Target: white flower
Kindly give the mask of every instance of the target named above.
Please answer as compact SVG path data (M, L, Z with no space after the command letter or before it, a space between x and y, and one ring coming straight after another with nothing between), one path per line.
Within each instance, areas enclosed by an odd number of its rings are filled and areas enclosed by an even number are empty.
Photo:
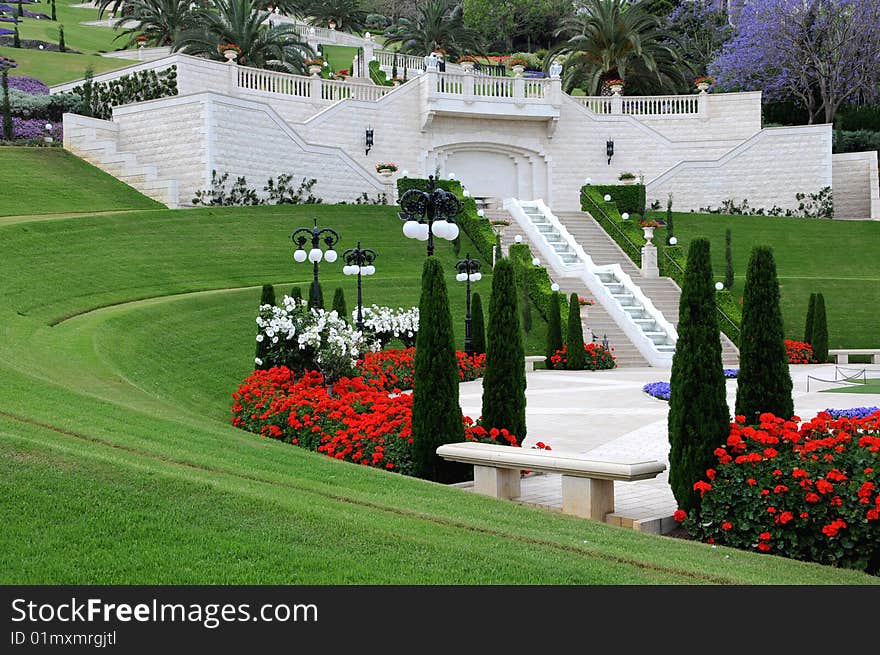
M256 356L254 360L256 365L261 366L263 363L262 359L261 359L257 357Z
M263 334L257 334L256 339L257 342L261 342L265 339L264 338Z

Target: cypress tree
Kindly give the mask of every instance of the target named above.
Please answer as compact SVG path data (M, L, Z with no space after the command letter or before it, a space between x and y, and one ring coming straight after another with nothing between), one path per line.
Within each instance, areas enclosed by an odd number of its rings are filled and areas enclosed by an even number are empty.
M341 318L347 321L351 318L348 314L343 288L337 287L334 294L333 303L333 308Z
M264 339L256 342L255 363L257 369L269 369L274 363L268 361L267 352L270 344L268 340ZM260 308L264 305L269 305L276 306L276 299L273 285L269 284L265 284L262 288L260 303ZM260 360L261 363L256 363L256 360ZM259 327L256 333L260 333Z
M728 227L725 232L725 270L724 287L729 290L733 287L734 281L734 272L732 260L731 237L731 231Z
M475 354L485 354L486 350L486 337L483 311L480 293L475 293L472 295L471 314L471 330L472 346Z
M59 27L59 48L60 52L66 52L66 47L64 35L64 30L63 25Z
M673 198L673 194L669 192L668 198L666 214L666 224L667 236L666 234L667 241L674 236L673 213L672 214Z
M546 367L551 370L553 366L551 359L556 352L562 349L563 345L561 318L561 300L559 292L552 292L548 320L546 348Z
M53 21L57 21L56 6L56 0L52 0L51 3L51 20Z
M459 374L450 309L442 265L435 257L426 258L423 269L420 303L420 328L417 334L412 409L412 425L414 473L417 477L443 482L465 479L467 467L445 462L436 455L436 448L443 444L464 441L464 432L459 399Z
M700 493L693 490L693 484L705 477L705 472L715 461L713 451L725 442L729 432L729 415L722 362L720 335L715 307L714 288L710 257L710 245L707 239L701 238L691 241L679 304L678 339L672 363L668 420L669 456L669 482L679 507L689 512L700 507Z
M2 107L2 132L4 140L11 141L13 137L13 126L10 101L8 89L8 69L2 69L2 90L3 94Z
M18 0L17 7L17 17L19 18L23 18L23 5L22 0Z
M526 437L525 398L526 381L522 335L519 320L518 295L513 264L508 258L497 261L493 274L487 335L486 368L483 380L482 408L483 424L486 428L505 428L521 442Z
M13 43L13 48L21 48L21 44L19 31L17 25L14 26Z
M290 293L290 297L297 301L302 300L302 289L298 286L293 286Z
M759 415L765 411L788 420L793 414L792 387L787 354L784 342L783 321L780 306L780 295L775 263L771 247L762 246L753 249L748 266L744 291L741 330L740 363L736 401L736 414L745 416L747 422L756 423Z
M577 293L572 292L570 296L568 317L567 346L567 363L566 368L569 370L583 370L586 366L586 353L584 349L584 345L583 328L580 313L580 306Z
M815 300L815 311L812 329L811 344L813 348L813 355L816 362L820 363L824 363L828 361L828 353L829 341L826 312L824 297L822 293L817 293Z
M812 345L814 320L815 313L816 297L816 293L811 293L810 295L807 313L805 322L804 337L803 341Z

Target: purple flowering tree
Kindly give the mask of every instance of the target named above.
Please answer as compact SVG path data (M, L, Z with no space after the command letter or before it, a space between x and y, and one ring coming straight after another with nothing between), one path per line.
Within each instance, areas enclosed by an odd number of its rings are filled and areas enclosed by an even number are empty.
M702 75L706 73L710 64L716 59L725 43L732 37L733 31L723 4L715 0L693 0L679 4L669 15L670 30L677 35L679 50L685 60L689 62L697 74Z
M872 102L880 96L880 4L877 0L764 0L743 6L736 20L734 36L710 67L710 72L717 78L718 88L729 90L763 90L765 100L796 100L808 110L811 122L832 122L839 107L845 103Z

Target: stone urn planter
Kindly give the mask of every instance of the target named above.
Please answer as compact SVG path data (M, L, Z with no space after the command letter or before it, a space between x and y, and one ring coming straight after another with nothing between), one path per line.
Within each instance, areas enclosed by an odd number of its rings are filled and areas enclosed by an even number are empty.
M237 51L229 49L231 50L224 50L223 54L228 63L235 63L238 55Z
M619 180L620 183L624 185L632 185L637 183L638 182L638 178L636 177L632 177L634 178L624 178Z
M474 71L475 65L473 61L465 61L460 64L464 72L469 73Z
M649 244L651 243L654 235L654 227L647 226L642 228L643 229L644 237Z
M613 95L619 95L621 94L623 90L623 86L621 85L610 85L609 89Z
M698 92L704 93L708 90L709 86L709 83L703 82L696 84L696 88L700 91Z
M520 76L524 73L525 67L521 65L515 65L511 67L512 70L516 76Z
M308 71L310 75L316 76L320 74L322 69L322 65L309 65L308 67Z
M395 172L388 169L383 169L378 171L377 172L379 176L386 178L390 178L394 173Z

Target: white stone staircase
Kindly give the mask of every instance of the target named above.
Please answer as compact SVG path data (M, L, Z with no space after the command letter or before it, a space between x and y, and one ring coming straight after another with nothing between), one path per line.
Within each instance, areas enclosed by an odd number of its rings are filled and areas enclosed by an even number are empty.
M178 180L160 178L156 165L141 164L134 153L118 150L118 125L108 121L66 113L64 125L64 145L65 149L117 178L147 196L171 208L179 208Z

